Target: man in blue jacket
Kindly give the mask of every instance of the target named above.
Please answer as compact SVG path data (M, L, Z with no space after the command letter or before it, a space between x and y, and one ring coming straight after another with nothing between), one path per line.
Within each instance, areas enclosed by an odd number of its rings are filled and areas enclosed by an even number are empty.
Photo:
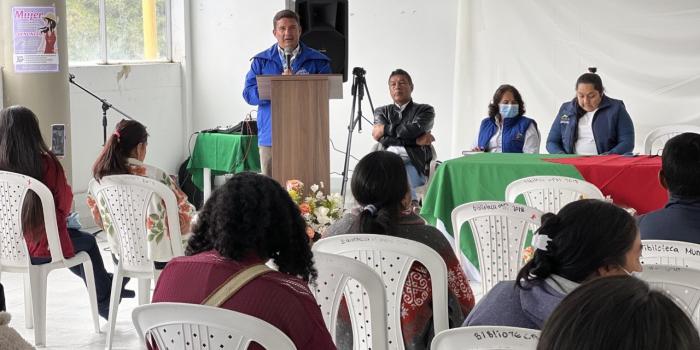
M258 132L258 142L262 172L266 176L272 176L272 126L271 105L270 100L260 100L256 80L256 75L268 75L317 74L326 74L331 73L330 58L300 42L301 29L299 17L296 13L290 10L282 10L275 15L273 21L273 34L278 41L272 47L255 55L252 59L251 67L246 76L243 97L248 104L258 106L257 120ZM291 49L291 59L288 67L285 55L285 48Z

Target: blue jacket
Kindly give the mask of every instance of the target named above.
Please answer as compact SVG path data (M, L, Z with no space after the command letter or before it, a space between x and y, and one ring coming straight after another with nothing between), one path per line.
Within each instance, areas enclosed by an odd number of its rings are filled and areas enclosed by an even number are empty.
M648 213L638 218L638 223L641 239L646 240L650 239L679 241L700 244L700 198L682 198L672 195L665 208Z
M519 116L512 118L503 118L502 143L502 153L523 153L523 149L525 138L525 134L531 124L537 122L525 116ZM481 124L478 139L478 147L482 149L487 150L490 139L497 133L498 127L494 117L486 117Z
M283 64L277 49L278 45L274 44L268 49L255 55L252 59L251 67L246 76L243 97L248 104L253 105L258 105L257 119L258 135L258 144L261 146L272 146L272 134L271 105L270 100L261 100L258 93L256 75L278 75L282 73L283 69ZM292 71L296 74L326 74L331 73L330 63L330 59L321 53L307 46L300 42L300 51L292 63Z
M600 105L592 120L592 129L597 150L599 154L622 154L633 151L634 146L634 127L631 119L625 108L624 103L620 100L613 99L603 95ZM546 149L551 154L558 154L562 153L571 154L576 153L574 148L577 137L577 122L586 112L578 106L577 98L562 105L554 121L547 139Z

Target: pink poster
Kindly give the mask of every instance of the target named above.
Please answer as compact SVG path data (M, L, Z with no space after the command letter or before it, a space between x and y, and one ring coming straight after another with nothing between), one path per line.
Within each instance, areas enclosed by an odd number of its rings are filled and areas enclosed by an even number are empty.
M59 60L57 38L59 19L56 14L55 7L12 7L13 23L13 54L15 73L59 72Z

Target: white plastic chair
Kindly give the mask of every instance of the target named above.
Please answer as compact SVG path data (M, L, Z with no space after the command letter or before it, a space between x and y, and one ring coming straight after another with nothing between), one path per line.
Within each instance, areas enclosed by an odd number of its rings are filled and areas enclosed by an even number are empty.
M137 307L132 311L132 319L141 342L152 341L161 350L171 349L204 350L210 349L243 350L248 349L250 342L256 342L266 349L275 350L296 350L295 346L289 337L276 327L258 318L238 312L226 309L196 304L174 303L156 303Z
M528 232L533 232L540 226L543 213L536 209L515 203L496 201L478 201L460 205L452 211L452 224L455 240L455 252L457 256L462 256L460 241L461 237L460 229L465 222L469 223L476 247L480 269L482 294L484 295L496 284L501 281L515 279L520 268L524 265L522 256L526 241Z
M533 176L519 179L514 181L507 186L505 192L505 197L507 202L514 202L519 195L523 195L527 206L538 209L544 212L549 212L556 213L564 206L569 203L583 198L603 200L605 198L601 191L594 185L584 180L569 177L559 176Z
M119 258L113 280L109 316L109 328L106 347L111 350L121 289L124 277L138 278L138 289L139 305L147 304L150 300L150 279L157 281L159 271L154 268L154 261L149 258L146 223L148 207L151 197L155 195L163 199L166 209L167 221L172 251L174 256L182 256L183 252L176 197L172 190L165 185L153 179L134 175L114 175L103 177L99 182L92 180L89 185L89 191L94 197L98 206L110 215L115 230L114 237L119 244L119 252L114 252Z
M662 265L645 265L641 275L641 278L649 283L652 287L666 292L670 298L674 300L689 316L700 331L700 270L685 267Z
M387 299L387 309L388 343L390 349L404 349L403 336L401 332L401 304L404 284L414 262L420 262L427 269L431 279L432 295L433 325L436 333L448 328L448 292L447 267L441 256L433 249L421 243L406 239L385 235L363 234L345 234L322 239L315 243L312 249L316 252L323 252L342 255L363 262L374 270L382 279L385 286ZM354 298L350 302L357 302ZM352 307L357 309L358 305Z
M646 265L665 265L692 268L700 271L700 244L677 241L659 240L642 240L643 247L642 252L641 262Z
M82 264L85 275L95 333L100 333L95 284L92 263L87 252L77 252L73 258L64 258L59 236L53 195L45 185L32 177L10 172L0 171L0 227L0 272L24 273L25 309L25 324L27 328L34 328L34 338L36 346L44 346L46 342L46 314L47 276L53 270L61 268L68 268ZM46 233L51 257L51 262L39 265L32 265L23 232L21 216L23 203L29 191L34 192L39 198L42 206Z
M309 286L315 296L323 315L324 321L335 343L336 339L335 331L337 318L342 298L344 295L351 319L353 332L353 341L354 349L363 349L382 350L387 349L387 326L386 294L384 283L379 275L371 268L365 264L349 257L314 251L314 264L318 272L316 286Z
M700 126L692 125L670 125L668 126L660 127L653 130L646 135L644 142L644 153L648 155L656 155L659 150L663 150L666 142L673 137L682 133L691 132L700 134ZM652 153L653 149L656 151Z
M528 329L524 328L500 326L474 326L451 329L444 331L436 335L432 342L431 347L432 350L450 350L454 349L467 350L532 350L536 349L540 334L539 330Z

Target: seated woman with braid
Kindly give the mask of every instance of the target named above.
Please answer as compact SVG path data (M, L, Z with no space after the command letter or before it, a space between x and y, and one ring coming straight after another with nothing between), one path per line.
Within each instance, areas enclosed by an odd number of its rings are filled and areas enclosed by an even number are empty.
M465 322L464 326L508 326L535 329L540 329L559 302L582 283L600 276L625 275L641 271L642 267L639 261L641 254L641 242L635 219L623 209L603 201L592 199L585 199L570 203L561 209L558 214L549 213L542 216L542 225L533 237L534 256L519 272L515 281L503 281L494 286L476 306Z
M360 160L355 167L351 183L352 194L361 207L351 212L329 227L327 232L329 236L353 233L379 234L393 236L420 242L432 248L444 259L448 272L448 293L449 321L452 328L460 325L474 305L474 298L470 286L448 241L438 229L427 225L421 217L415 214L411 208L411 194L403 160L397 154L386 151L371 152ZM403 289L401 320L405 349L427 349L433 337L432 316L432 293L430 277L426 268L416 261L411 268ZM344 307L339 315L336 341L339 349L352 349L352 333L350 320Z
M286 191L274 179L254 173L238 173L214 192L200 213L184 256L175 258L169 262L161 274L154 292L153 302L174 302L213 305L247 314L262 319L284 332L294 343L297 349L336 349L323 320L321 311L307 284L315 280L316 276L304 219ZM209 303L217 289L226 290L223 286L231 276L261 268L261 274L241 286L235 294L225 294L222 305ZM267 270L264 264L272 258L279 271ZM248 349L262 349L258 344L252 345Z

